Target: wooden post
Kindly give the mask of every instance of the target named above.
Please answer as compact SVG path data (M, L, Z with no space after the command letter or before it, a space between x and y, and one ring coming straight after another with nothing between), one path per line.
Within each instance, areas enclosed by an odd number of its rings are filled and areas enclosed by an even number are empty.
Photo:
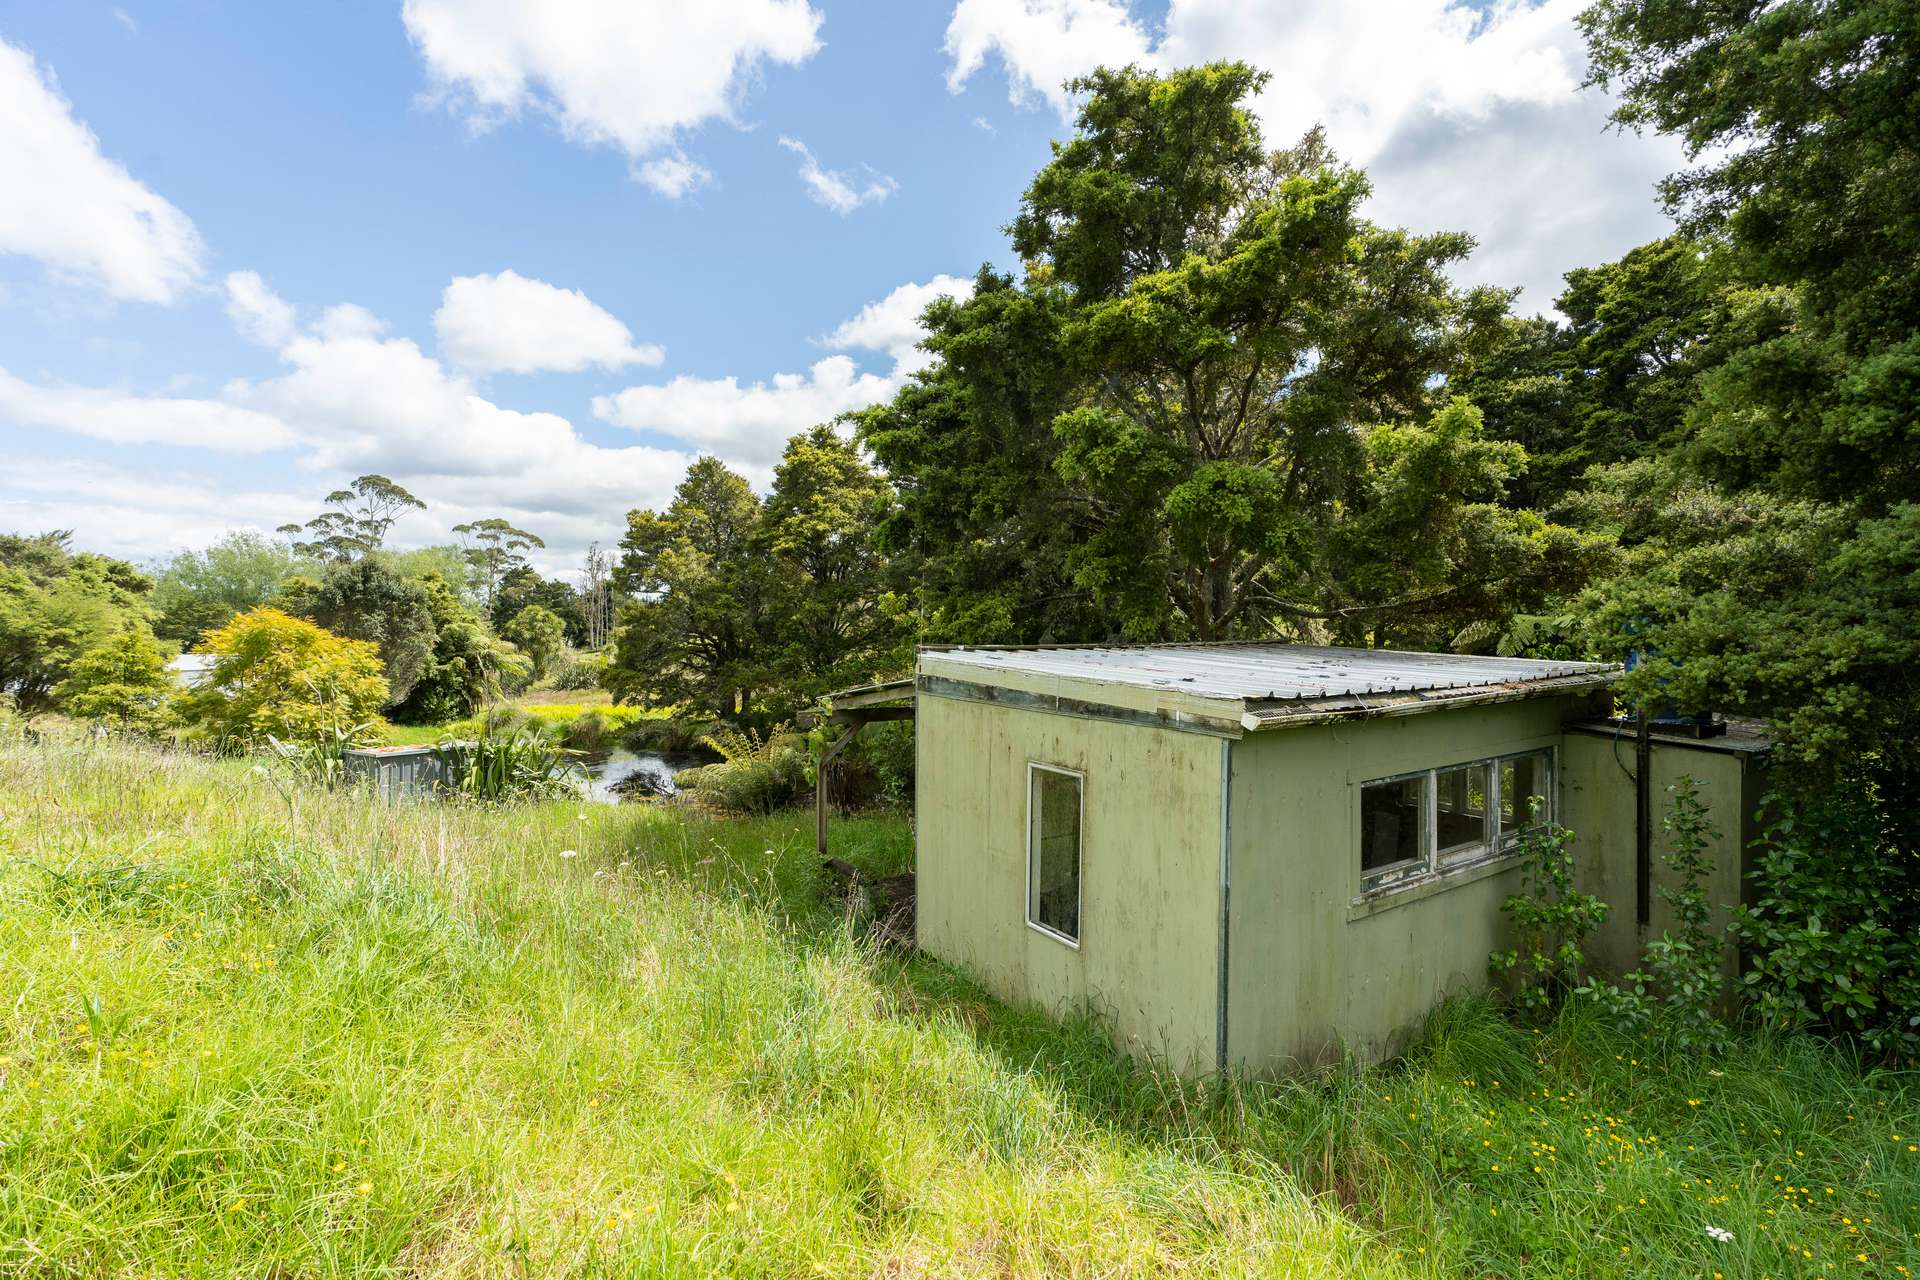
M852 721L846 732L823 749L816 772L816 849L820 856L826 857L828 849L828 780L831 764L844 749L857 737L865 722L857 719Z

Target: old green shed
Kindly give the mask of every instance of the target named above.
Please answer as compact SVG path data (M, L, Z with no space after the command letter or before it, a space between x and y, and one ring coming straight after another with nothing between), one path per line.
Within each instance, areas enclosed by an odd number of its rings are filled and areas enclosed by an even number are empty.
M1571 806L1599 825L1581 872L1615 890L1635 883L1633 741L1622 773L1603 721L1617 668L1596 664L1267 644L1126 647L954 647L922 650L912 690L917 739L917 942L923 950L966 967L1001 997L1051 1008L1090 1007L1106 1018L1125 1047L1189 1070L1319 1061L1346 1048L1366 1059L1385 1055L1446 993L1485 985L1487 954L1506 940L1502 901L1518 887L1517 842L1535 802L1550 817ZM1736 869L1744 777L1737 767L1720 786L1732 815L1726 853ZM1607 959L1630 965L1646 926L1610 933ZM1650 772L1657 778L1685 770L1663 756Z

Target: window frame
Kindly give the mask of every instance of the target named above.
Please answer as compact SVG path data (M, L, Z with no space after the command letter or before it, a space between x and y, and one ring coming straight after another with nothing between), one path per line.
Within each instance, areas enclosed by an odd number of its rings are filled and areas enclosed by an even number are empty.
M1363 781L1356 794L1361 820L1364 824L1365 788L1403 782L1417 779L1421 780L1420 820L1421 828L1419 835L1422 852L1416 857L1369 869L1361 866L1363 890L1367 892L1382 891L1430 875L1434 842L1433 826L1435 802L1433 771L1429 769L1411 771Z
M1531 750L1504 754L1491 760L1492 782L1492 811L1495 830L1494 846L1503 853L1517 847L1520 840L1530 828L1518 821L1520 814L1516 806L1516 826L1511 833L1499 830L1499 815L1504 799L1500 769L1512 761L1539 757L1546 773L1541 793L1545 799L1543 821L1550 824L1556 820L1558 771L1555 747L1548 746Z
M1359 878L1359 899L1389 896L1401 890L1463 874L1515 856L1526 826L1504 833L1500 828L1502 767L1515 760L1538 759L1545 773L1541 794L1545 797L1543 821L1554 822L1558 806L1557 785L1559 776L1556 745L1550 745L1474 758L1358 781L1354 790L1355 835L1355 865ZM1423 778L1422 856L1367 870L1361 863L1364 856L1364 794L1366 787ZM1442 857L1439 847L1439 774L1477 766L1486 768L1486 836L1478 843Z
M1486 858L1499 849L1497 818L1499 808L1498 772L1500 759L1473 760L1435 767L1432 771L1430 820L1433 832L1430 853L1434 868L1439 870L1468 865ZM1439 841L1439 778L1443 774L1477 768L1485 772L1484 788L1485 806L1481 818L1481 834L1478 840L1449 850L1441 848Z
M1035 840L1035 773L1044 772L1071 777L1076 781L1077 814L1076 819L1076 918L1084 935L1084 914L1086 778L1085 772L1064 766L1028 760L1026 774L1026 879L1023 912L1026 927L1076 951L1081 949L1082 937L1068 935L1036 919L1037 898L1035 893L1038 853Z

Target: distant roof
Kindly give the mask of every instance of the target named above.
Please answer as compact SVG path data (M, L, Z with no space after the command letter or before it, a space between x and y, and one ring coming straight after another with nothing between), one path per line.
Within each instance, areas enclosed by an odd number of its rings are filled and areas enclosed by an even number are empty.
M1250 642L1246 643L1119 646L946 647L921 650L920 675L1018 689L1060 698L1148 710L1163 720L1231 721L1246 731L1347 715L1419 710L1431 706L1504 700L1603 686L1618 677L1619 667L1610 664Z

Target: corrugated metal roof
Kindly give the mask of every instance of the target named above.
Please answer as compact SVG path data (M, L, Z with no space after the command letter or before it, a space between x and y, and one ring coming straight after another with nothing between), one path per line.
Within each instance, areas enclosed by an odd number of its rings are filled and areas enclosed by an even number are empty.
M1441 691L1515 689L1533 684L1599 684L1611 680L1619 668L1609 664L1264 643L1235 643L1105 647L959 647L928 650L944 661L976 668L985 676L993 672L1018 673L1175 691L1202 698L1255 702L1362 698Z

